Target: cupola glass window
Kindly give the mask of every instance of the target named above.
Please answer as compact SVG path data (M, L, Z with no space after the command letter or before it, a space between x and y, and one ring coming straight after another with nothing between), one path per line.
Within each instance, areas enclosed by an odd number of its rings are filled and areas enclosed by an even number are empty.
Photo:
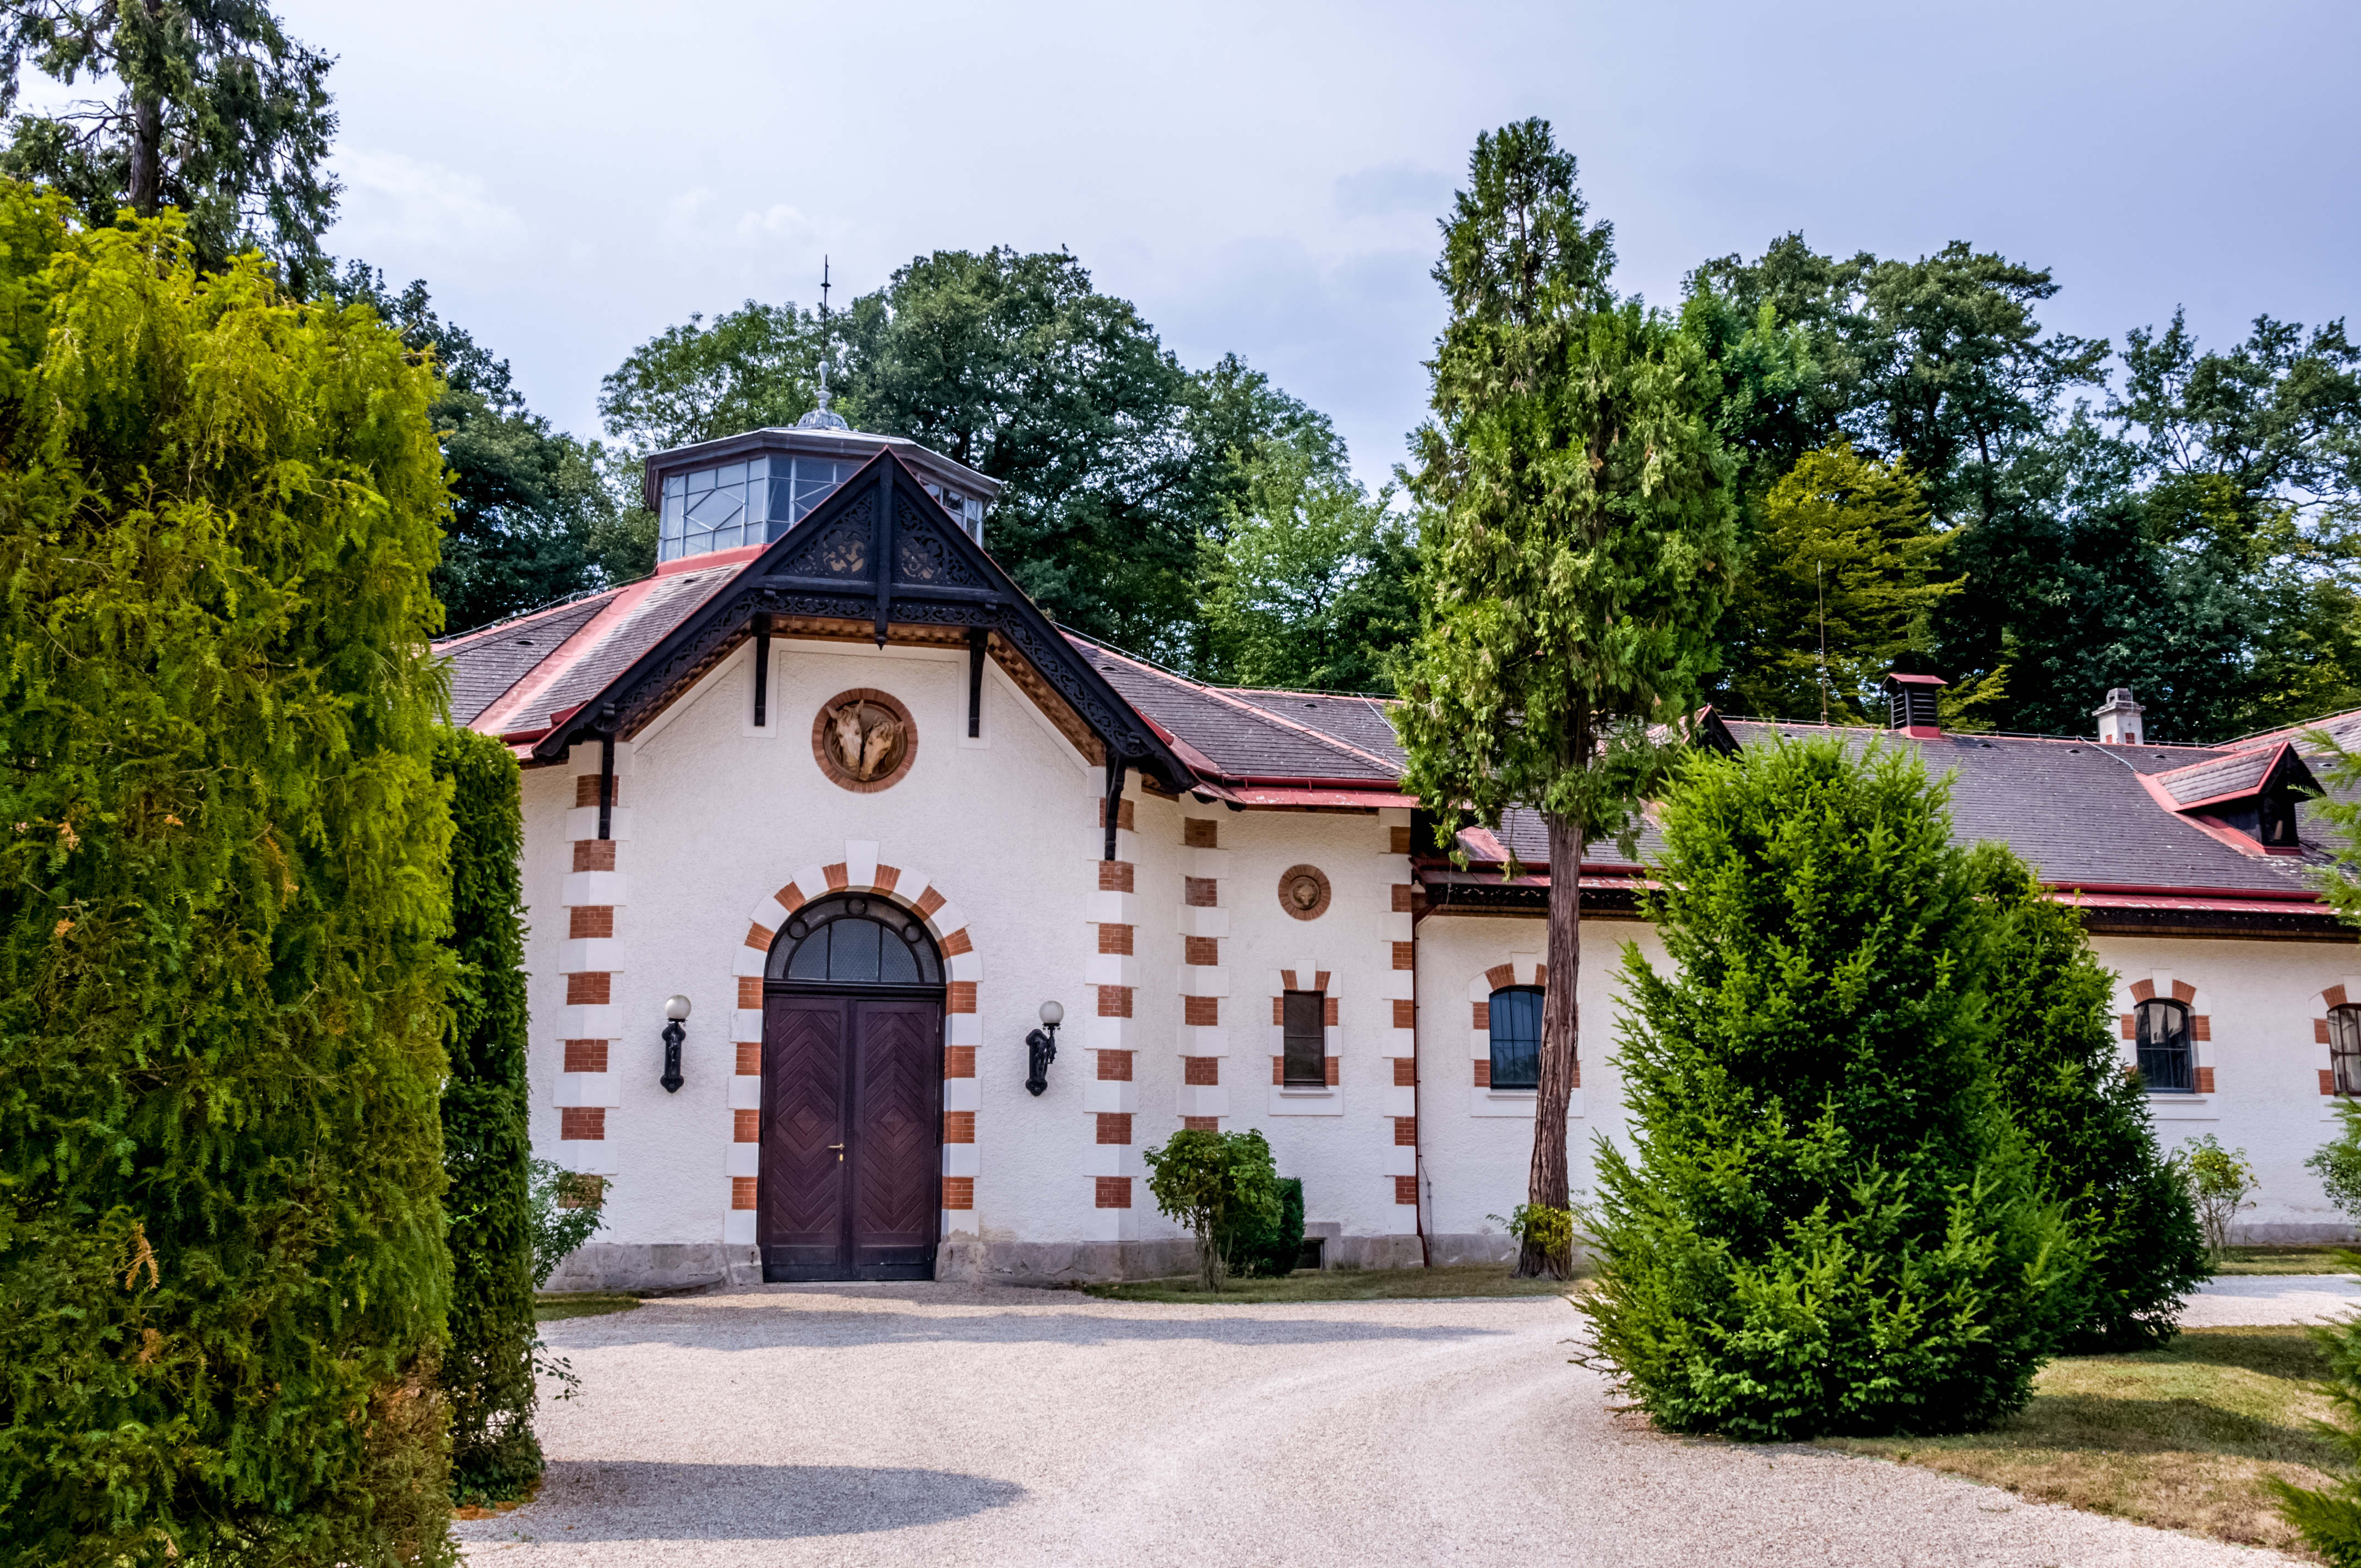
M856 462L797 455L774 455L666 476L663 482L659 560L771 542L784 533L860 466Z

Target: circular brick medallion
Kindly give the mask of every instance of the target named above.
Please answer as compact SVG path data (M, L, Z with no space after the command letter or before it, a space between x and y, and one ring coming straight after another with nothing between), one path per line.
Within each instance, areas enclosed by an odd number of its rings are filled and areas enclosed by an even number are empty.
M890 787L906 774L915 757L918 736L906 707L887 693L870 688L853 688L837 695L820 707L813 723L812 742L815 757L824 773L838 785L857 793L873 793Z
M1312 920L1324 914L1331 901L1331 887L1328 880L1319 869L1310 865L1299 864L1290 868L1279 877L1278 889L1280 906L1290 916L1300 920Z

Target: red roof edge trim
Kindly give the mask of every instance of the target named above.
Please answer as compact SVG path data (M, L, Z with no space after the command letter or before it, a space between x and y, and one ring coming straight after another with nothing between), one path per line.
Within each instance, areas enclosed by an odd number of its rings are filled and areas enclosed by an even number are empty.
M2315 893L2306 890L2243 889L2163 885L2057 882L2043 883L2045 888L2062 893L2082 892L2095 894L2164 897L2218 898L2314 904L2323 902Z

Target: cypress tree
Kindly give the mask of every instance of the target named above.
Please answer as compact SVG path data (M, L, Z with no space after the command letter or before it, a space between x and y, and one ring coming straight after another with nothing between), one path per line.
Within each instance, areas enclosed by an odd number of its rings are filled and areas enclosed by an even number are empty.
M2021 1407L2069 1310L2073 1249L1993 1087L1982 977L1990 931L1970 852L1950 843L1944 793L1907 753L1834 739L1753 747L1731 760L1692 754L1664 805L1666 853L1649 910L1676 970L1663 974L1628 946L1620 1058L1633 1125L1634 1156L1602 1144L1590 1227L1601 1278L1586 1303L1598 1350L1647 1412L1664 1426L1752 1440L1797 1440L1831 1432L1937 1432L1978 1427Z
M434 378L368 312L313 309L285 299L256 257L200 279L176 216L78 230L58 201L0 181L0 1563L55 1565L447 1562L447 1439L433 1367L448 1292L437 1093L444 1069L447 812L431 762L443 694L426 646L440 617L428 589L446 488L427 408Z
M2175 1335L2180 1304L2210 1273L2206 1246L2189 1190L2158 1150L2140 1080L2124 1070L2111 1007L2114 979L2091 948L2077 909L2047 898L2029 867L1997 844L1979 847L1980 870L1995 930L1987 980L1995 1076L2002 1100L2028 1146L2038 1175L2087 1255L2081 1305L2064 1344L2078 1352L2123 1352L2154 1347Z
M532 1424L535 1398L533 1296L527 1074L528 1017L523 968L522 837L518 767L505 744L466 729L445 730L436 755L436 772L453 786L450 891L455 974L442 1117L454 1279L449 1339L441 1365L442 1386L451 1411L453 1496L465 1503L514 1499L542 1473L543 1458Z

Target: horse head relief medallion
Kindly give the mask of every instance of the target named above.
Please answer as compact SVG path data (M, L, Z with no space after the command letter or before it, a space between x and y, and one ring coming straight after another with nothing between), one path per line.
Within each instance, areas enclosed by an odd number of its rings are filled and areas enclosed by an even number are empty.
M841 693L822 705L813 723L813 751L821 770L836 784L853 792L869 793L887 788L905 775L917 751L917 729L905 706L888 694L870 688L857 688Z

